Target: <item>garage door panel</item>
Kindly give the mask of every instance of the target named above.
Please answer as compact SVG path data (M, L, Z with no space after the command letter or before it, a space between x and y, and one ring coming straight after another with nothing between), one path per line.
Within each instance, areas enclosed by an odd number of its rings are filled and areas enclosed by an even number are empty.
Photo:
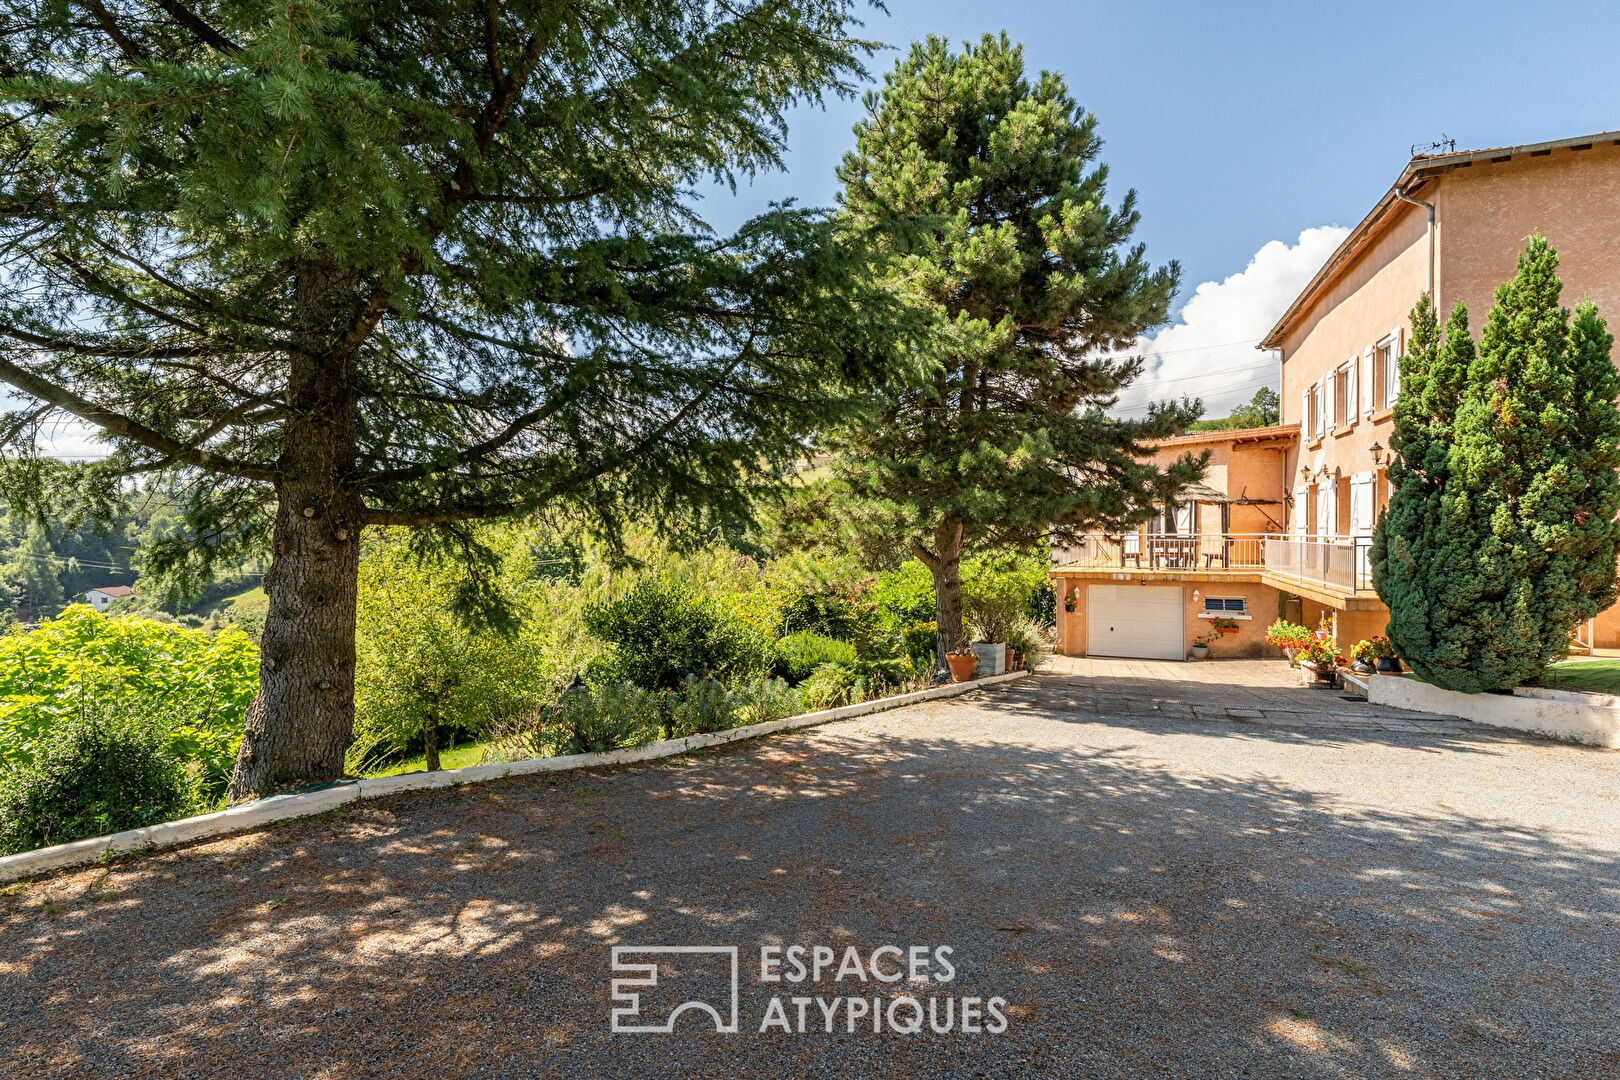
M1184 595L1182 586L1089 585L1087 591L1087 653L1091 655L1180 660L1185 658L1184 627Z

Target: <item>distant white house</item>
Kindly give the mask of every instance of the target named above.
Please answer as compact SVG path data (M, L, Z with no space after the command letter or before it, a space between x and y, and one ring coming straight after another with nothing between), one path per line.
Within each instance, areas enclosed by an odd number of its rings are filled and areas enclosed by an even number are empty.
M87 590L84 595L86 600L97 612L104 612L116 601L128 598L133 595L133 589L128 586L116 585Z

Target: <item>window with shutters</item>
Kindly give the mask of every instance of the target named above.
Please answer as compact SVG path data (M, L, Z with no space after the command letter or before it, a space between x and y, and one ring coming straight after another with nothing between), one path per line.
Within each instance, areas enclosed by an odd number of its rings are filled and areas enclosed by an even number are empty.
M1351 398L1351 370L1349 365L1343 365L1333 372L1333 392L1331 396L1333 403L1332 423L1334 427L1342 429L1354 422L1354 404Z
M1392 407L1398 393L1399 377L1398 348L1398 337L1392 336L1381 341L1374 349L1371 379L1371 386L1374 409L1381 411Z
M1318 383L1313 385L1308 392L1306 416L1308 439L1313 440L1321 435L1324 429L1322 410L1322 385Z

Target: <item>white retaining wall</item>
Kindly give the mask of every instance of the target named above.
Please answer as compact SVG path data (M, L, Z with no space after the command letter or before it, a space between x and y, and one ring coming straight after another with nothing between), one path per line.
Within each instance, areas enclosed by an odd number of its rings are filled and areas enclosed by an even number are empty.
M322 813L357 800L384 797L410 791L457 786L500 778L642 762L792 729L803 728L926 701L950 697L1024 677L1030 673L1020 671L777 720L614 751L527 760L342 782L318 790L279 795L233 806L222 811L108 835L0 857L0 883L45 872L90 863L122 853L161 848L256 828L279 821Z
M1368 702L1421 712L1455 716L1489 726L1506 728L1604 748L1620 748L1620 707L1614 697L1521 686L1511 694L1465 694L1436 687L1413 677L1376 675L1369 678Z

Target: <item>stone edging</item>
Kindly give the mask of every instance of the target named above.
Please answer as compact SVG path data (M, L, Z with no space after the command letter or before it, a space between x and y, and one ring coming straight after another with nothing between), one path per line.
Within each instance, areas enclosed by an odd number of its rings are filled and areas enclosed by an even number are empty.
M1455 716L1475 723L1515 730L1602 748L1620 748L1620 708L1614 707L1614 697L1535 688L1518 688L1511 694L1465 694L1436 687L1414 677L1376 676L1369 680L1368 701L1413 711Z
M354 801L510 777L648 761L793 729L804 728L926 701L955 696L1024 677L1030 673L1019 671L767 722L607 752L525 760L346 782L313 791L279 795L234 806L217 812L108 835L0 857L0 883L55 870L91 863L114 855L158 849L260 827L271 823L322 813Z

